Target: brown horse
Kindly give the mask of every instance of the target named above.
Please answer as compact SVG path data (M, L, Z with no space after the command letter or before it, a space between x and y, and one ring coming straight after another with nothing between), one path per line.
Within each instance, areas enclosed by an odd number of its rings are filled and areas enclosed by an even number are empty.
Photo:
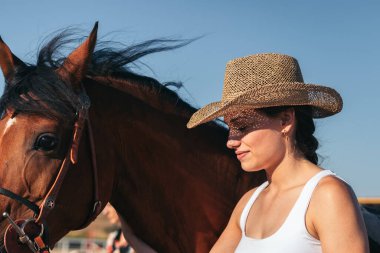
M5 43L0 39L0 64L6 80L6 87L0 105L3 113L0 124L0 209L9 213L10 218L2 218L0 225L1 236L5 235L5 242L8 252L37 252L45 252L44 246L52 246L69 231L81 228L94 219L109 201L123 218L124 230L139 252L148 252L147 248L160 252L208 252L224 228L235 204L243 193L264 180L262 173L248 175L243 172L234 156L225 146L228 130L216 123L210 123L193 130L186 129L186 123L195 109L185 102L173 91L151 78L133 73L129 68L138 59L147 54L178 48L188 42L152 40L120 50L102 48L95 50L97 25L89 37L66 58L52 57L59 55L57 50L64 44L66 37L61 34L41 49L36 65L25 64L13 54ZM29 241L24 244L19 242L17 228L8 224L17 219L17 224L26 231Z

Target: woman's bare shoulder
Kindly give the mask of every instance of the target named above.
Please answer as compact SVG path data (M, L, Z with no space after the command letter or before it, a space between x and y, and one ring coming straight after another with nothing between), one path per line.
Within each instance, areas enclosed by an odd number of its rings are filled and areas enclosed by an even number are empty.
M359 205L354 192L348 184L339 178L334 176L329 176L322 178L314 191L310 204L309 210L313 217L315 228L329 227L328 223L327 221L335 223L340 221L343 223L348 220L356 222L360 219Z
M321 179L316 188L314 194L313 192L313 197L314 201L326 203L326 201L337 201L342 200L355 201L356 203L356 198L354 193L352 189L346 182L339 178L331 175L332 176L327 176Z
M368 247L366 231L363 219L360 211L358 202L354 192L348 184L342 180L334 176L327 176L320 181L313 194L310 205L311 218L313 226L323 246L323 252L369 252Z

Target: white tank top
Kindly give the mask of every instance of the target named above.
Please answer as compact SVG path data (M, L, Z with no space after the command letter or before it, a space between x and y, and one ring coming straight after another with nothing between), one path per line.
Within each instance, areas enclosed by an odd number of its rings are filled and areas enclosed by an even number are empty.
M323 170L315 175L306 183L293 207L281 227L273 234L268 237L262 239L258 239L247 237L245 233L246 229L245 228L247 217L252 206L259 195L268 185L268 182L265 182L257 188L250 198L242 212L240 220L240 225L242 233L242 237L234 253L281 253L285 252L298 253L322 253L321 242L310 235L306 228L305 215L313 192L319 181L324 177L330 175L335 175L334 173L328 170Z

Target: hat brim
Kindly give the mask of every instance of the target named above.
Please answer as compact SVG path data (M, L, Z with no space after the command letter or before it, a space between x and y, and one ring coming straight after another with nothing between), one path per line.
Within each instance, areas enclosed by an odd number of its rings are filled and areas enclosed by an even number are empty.
M281 106L298 106L307 105L312 106L312 116L315 118L321 118L333 115L341 111L343 106L343 102L341 97L338 92L331 88L322 85L308 84L296 82L290 83L280 83L273 85L267 85L258 89L254 89L248 90L229 101L225 102L221 101L208 104L194 113L187 124L187 128L192 128L198 125L222 116L228 111L240 107L261 108Z

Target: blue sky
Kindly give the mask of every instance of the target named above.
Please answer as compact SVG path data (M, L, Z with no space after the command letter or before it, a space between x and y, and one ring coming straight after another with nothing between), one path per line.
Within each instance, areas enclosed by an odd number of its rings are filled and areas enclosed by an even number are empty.
M59 29L70 26L82 28L84 36L90 31L95 21L99 21L99 36L128 44L157 37L185 38L204 37L181 49L147 57L144 61L152 70L142 68L141 72L162 81L182 81L186 89L181 92L192 104L198 107L220 99L226 62L234 58L256 53L275 52L292 55L298 59L306 82L331 86L340 92L344 101L344 107L342 113L327 119L316 120L317 130L316 135L322 145L318 152L323 158L322 167L333 170L352 185L358 196L380 196L379 142L380 76L380 1L326 0L313 1L295 0L229 1L173 0L167 1L95 0L37 1L17 0L1 0L0 34L16 55L28 62L35 62L36 50L44 37ZM1 87L4 79L0 77Z

